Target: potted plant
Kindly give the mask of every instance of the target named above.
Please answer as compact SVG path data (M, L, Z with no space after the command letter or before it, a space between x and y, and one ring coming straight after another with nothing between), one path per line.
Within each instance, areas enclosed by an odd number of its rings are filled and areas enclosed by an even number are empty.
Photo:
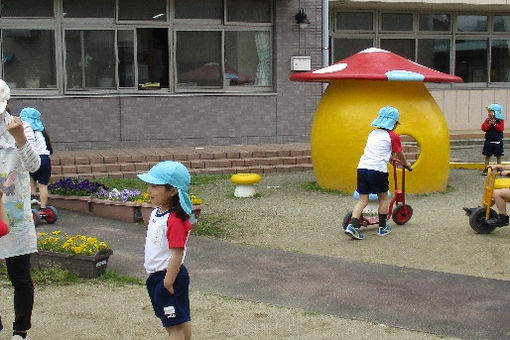
M57 266L74 273L80 277L89 278L93 278L102 274L106 268L109 258L113 253L109 244L94 237L90 237L83 235L70 235L66 233L62 234L58 229L50 233L40 231L37 235L38 252L31 255L31 261L34 267L40 267Z

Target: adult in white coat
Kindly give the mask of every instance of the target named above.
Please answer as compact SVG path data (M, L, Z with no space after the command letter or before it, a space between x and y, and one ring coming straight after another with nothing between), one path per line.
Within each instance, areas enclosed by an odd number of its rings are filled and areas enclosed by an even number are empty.
M34 134L29 124L22 122L20 118L12 116L8 111L8 101L10 97L10 90L7 84L0 78L0 185L4 193L3 197L6 210L9 218L10 233L0 239L0 259L5 259L8 275L14 289L14 303L15 319L13 323L13 340L27 339L27 332L31 327L31 319L34 300L34 289L30 272L30 254L37 251L37 238L31 210L30 189L30 179L29 172L36 172L40 166L40 159L34 147Z

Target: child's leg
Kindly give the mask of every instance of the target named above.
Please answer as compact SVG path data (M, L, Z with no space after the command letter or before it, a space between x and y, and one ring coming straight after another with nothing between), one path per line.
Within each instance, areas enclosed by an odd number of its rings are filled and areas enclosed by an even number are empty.
M39 190L40 207L41 209L45 209L47 207L48 195L48 186L44 184L40 184L39 182L38 186Z
M33 195L37 195L36 181L31 175L30 177L30 181L31 193L32 197Z
M368 205L369 201L369 195L367 194L361 194L360 193L358 202L356 204L353 209L352 218L354 218L359 219L361 215L364 208Z
M190 340L191 338L191 322L186 322L181 324L169 327L165 327L168 333L168 339L171 340Z
M510 189L495 189L493 193L494 200L499 213L503 215L507 215L506 204L506 202L510 201Z
M378 199L379 205L378 209L379 221L379 226L385 228L386 226L386 219L389 207L389 200L387 191L378 194Z
M499 157L496 157L497 161L497 164L501 164L501 156L497 156Z
M490 156L485 156L485 165L484 169L485 169L487 168L489 164Z

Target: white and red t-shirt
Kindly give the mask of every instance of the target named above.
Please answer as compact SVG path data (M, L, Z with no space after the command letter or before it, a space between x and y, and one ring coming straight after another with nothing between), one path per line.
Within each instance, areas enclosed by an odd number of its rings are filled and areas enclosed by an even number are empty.
M367 142L363 153L358 164L358 169L365 169L383 172L388 172L387 168L387 164L393 152L394 153L398 153L402 151L400 136L393 131L382 129L376 129L371 131L367 139Z
M183 263L186 255L186 246L191 228L191 224L188 220L184 221L177 216L175 212L170 212L159 213L159 209L157 208L152 211L148 226L145 247L145 260L144 265L147 273L154 273L159 271L166 270L171 256L171 248L183 248L184 252L181 264Z

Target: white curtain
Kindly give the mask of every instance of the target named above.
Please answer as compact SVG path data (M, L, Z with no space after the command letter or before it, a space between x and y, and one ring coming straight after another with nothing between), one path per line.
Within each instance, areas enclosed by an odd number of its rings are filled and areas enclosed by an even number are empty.
M271 55L270 40L270 36L269 32L257 32L255 35L255 41L257 50L258 62L257 69L255 77L255 86L271 86L272 82Z

